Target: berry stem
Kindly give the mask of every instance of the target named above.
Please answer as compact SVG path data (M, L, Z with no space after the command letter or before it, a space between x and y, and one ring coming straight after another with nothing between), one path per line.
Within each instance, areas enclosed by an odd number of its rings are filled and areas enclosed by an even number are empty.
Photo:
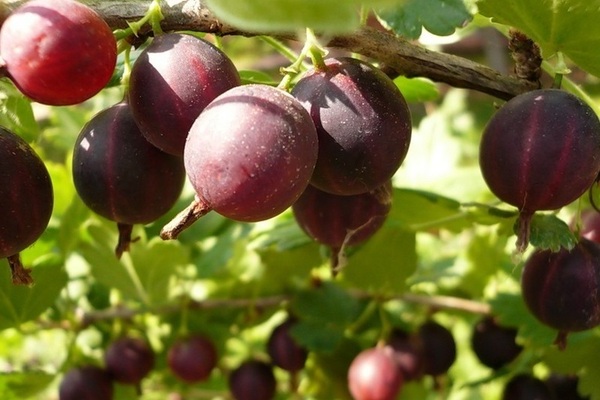
M529 243L531 226L531 221L533 217L533 213L526 211L521 211L518 218L517 223L517 236L516 249L518 253L523 253L527 248Z
M319 70L324 70L327 68L323 58L323 56L327 54L327 52L320 44L317 38L312 29L308 28L306 30L306 41L308 48L308 53L315 68Z
M164 226L160 233L160 237L164 240L176 239L182 232L213 209L213 208L197 197L195 197L194 201Z
M115 249L115 253L118 259L122 258L123 253L130 250L131 243L137 241L139 238L132 239L132 235L133 225L129 224L117 223L119 235L118 241Z
M160 0L153 0L146 13L140 20L133 22L127 22L129 27L126 29L119 29L114 32L115 38L118 41L124 39L133 34L133 35L137 36L142 27L147 23L149 23L153 32L158 35L163 33L160 23L164 18L160 5Z
M306 37L304 45L300 53L290 66L281 69L282 73L286 73L277 88L287 91L294 77L302 71L304 61L308 56L317 70L325 70L326 66L322 56L326 54L326 50L319 44L317 39L312 30L307 28L306 33Z
M15 285L32 285L34 282L30 272L31 270L23 267L19 253L16 254L8 257L7 258L11 271L12 283Z
M567 345L567 340L568 332L564 331L559 331L554 341L554 344L557 345L558 349L561 351L565 350L565 349Z

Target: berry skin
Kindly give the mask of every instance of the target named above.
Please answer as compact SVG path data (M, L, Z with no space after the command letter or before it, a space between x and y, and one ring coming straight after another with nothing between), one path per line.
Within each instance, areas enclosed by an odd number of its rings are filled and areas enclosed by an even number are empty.
M559 331L555 344L562 348L566 347L566 337L568 333L590 329L600 324L600 245L582 237L578 244L570 251L564 248L555 253L550 250L537 250L526 260L521 279L522 294L526 305L532 314L542 323Z
M115 39L110 28L102 18L88 6L73 0L31 0L16 9L5 21L0 32L0 53L6 65L9 76L21 92L33 100L45 104L57 106L81 103L98 93L109 81L114 71L117 56Z
M432 320L422 324L419 328L417 334L421 345L424 367L424 373L429 375L436 376L446 373L456 359L456 343L452 334L447 328Z
M307 350L296 343L290 332L295 323L294 319L289 319L274 328L267 342L267 351L271 358L273 364L289 372L296 372L303 369L308 355Z
M299 103L287 93L267 85L242 85L229 90L211 102L200 115L190 130L184 152L184 162L188 177L200 200L221 215L237 221L256 222L276 216L292 205L305 189L314 169L317 155L317 135L311 119Z
M312 238L319 243L329 246L335 250L341 249L343 245L349 246L365 242L379 230L385 221L392 206L392 191L391 182L369 192L355 195L340 196L322 191L312 185L308 186L292 207L295 218L301 228Z
M118 258L130 247L133 224L144 224L153 222L170 210L180 196L185 180L185 173L182 158L162 152L144 138L134 120L128 102L121 102L96 114L82 129L75 143L72 166L73 180L78 194L85 204L94 212L110 220L117 222L120 237L115 251Z
M323 191L339 195L354 195L369 192L389 181L400 166L408 152L412 128L410 111L404 98L394 83L382 72L366 62L351 58L325 59L325 68L314 68L301 77L291 92L309 112L317 129L319 140L319 154L311 184Z
M471 342L472 348L479 360L485 365L493 369L498 369L509 363L517 357L522 352L522 347L515 342L517 329L500 326L492 317L485 317L475 324L471 338Z
M556 89L541 89L519 95L507 102L490 120L483 133L480 145L480 166L483 177L491 191L501 200L518 208L520 212L517 248L522 252L529 243L530 222L534 213L539 210L556 210L576 200L591 187L600 171L600 157L596 154L600 144L600 121L590 106L577 97L565 91Z
M171 347L168 352L167 359L170 370L180 379L186 382L191 383L203 381L207 379L217 364L218 358L214 344L209 339L199 335L194 335L177 340Z
M114 391L113 382L105 370L99 367L93 366L81 366L72 369L67 372L62 379L59 386L59 400L112 400Z
M123 337L116 340L109 345L105 352L104 358L107 372L117 382L124 384L138 385L144 377L146 377L154 367L155 361L155 355L152 349L146 341L138 338L128 337Z
M243 363L230 374L229 379L229 387L232 397L236 400L270 400L274 399L276 390L276 380L272 368L269 364L256 360L248 360Z
M150 45L144 49L133 65L130 78L128 97L134 117L146 139L161 150L174 155L182 156L186 139L190 128L200 113L213 99L227 90L240 84L239 74L230 59L220 50L208 42L187 34L171 33L156 36Z
M33 282L28 270L24 268L20 261L19 252L31 245L40 237L45 230L51 217L54 203L53 189L50 176L44 163L27 142L17 135L5 128L0 126L0 258L7 258L11 268L13 284L29 284Z
M548 386L541 380L529 374L522 373L514 376L507 382L503 391L502 400L555 400L552 395Z
M407 333L399 329L394 329L391 333L386 344L394 350L394 357L402 373L402 375L405 381L417 380L422 377L424 367L422 351L420 340L415 336Z
M394 400L401 389L404 380L400 369L394 358L394 350L390 347L386 346L384 347L377 347L364 350L357 355L350 365L348 372L348 387L352 395L355 400Z

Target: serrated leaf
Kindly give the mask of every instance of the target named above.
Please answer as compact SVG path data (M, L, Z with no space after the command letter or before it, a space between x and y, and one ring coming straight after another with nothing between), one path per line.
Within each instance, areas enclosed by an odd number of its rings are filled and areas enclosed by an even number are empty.
M597 22L600 18L600 0L483 0L478 3L479 12L496 22L517 28L536 42L542 49L544 57L548 58L560 50L580 67L595 75L600 77L600 52L590 50L600 47L600 26Z
M419 102L432 101L438 98L440 94L436 84L432 81L426 78L409 78L402 76L400 76L394 79L395 84L399 88L407 102Z
M554 215L550 214L535 214L531 220L530 231L530 244L540 249L549 249L553 251L558 251L562 247L566 248L570 250L577 244L577 239L566 223ZM518 227L516 223L514 228Z
M408 0L404 4L394 8L388 8L378 11L377 15L384 25L390 28L397 34L405 37L409 39L417 39L421 34L423 28L436 35L443 36L449 35L453 33L457 27L461 27L473 17L466 7L463 0Z
M42 372L12 372L10 373L4 373L0 374L0 397L4 400L21 399L25 399L35 395L46 388L51 384L55 377L54 375Z
M388 225L383 227L350 257L347 264L342 273L343 282L348 283L353 287L381 294L402 293L406 287L406 279L413 274L417 266L416 241L415 233L393 226Z
M31 273L35 282L32 287L12 285L10 270L7 262L4 259L0 264L0 316L0 329L4 329L12 327L16 327L25 322L33 319L37 317L48 308L53 305L60 293L67 283L68 277L64 270L61 262L44 262L33 268Z
M359 11L362 4L370 7L399 2L395 0L349 0L341 2L337 0L278 0L266 1L244 0L206 0L207 6L222 21L243 30L261 32L294 32L308 27L320 32L331 33L339 33L346 32L356 29L359 25Z

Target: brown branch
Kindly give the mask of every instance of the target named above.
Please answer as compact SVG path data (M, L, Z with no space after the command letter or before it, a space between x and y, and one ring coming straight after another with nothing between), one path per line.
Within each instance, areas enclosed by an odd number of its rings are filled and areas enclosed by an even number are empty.
M447 296L434 296L406 293L401 295L389 296L380 299L383 301L398 300L424 305L436 309L443 309L467 312L477 314L489 314L491 310L490 305L472 300ZM292 300L293 296L283 295L275 295L261 298L217 299L209 299L202 301L191 301L185 304L191 310L201 310L250 307L261 309L279 306L284 303ZM101 310L87 312L81 318L81 324L83 328L98 322L117 319L131 319L140 314L149 313L164 315L179 313L183 306L179 304L170 304L155 308L147 309L134 309L122 307L117 307ZM358 290L351 290L350 294L356 298L361 299L373 298L374 294Z
M426 77L438 82L445 83L454 87L471 89L503 99L508 99L518 94L538 88L534 83L501 74L493 69L464 58L430 50L401 38L369 27L364 27L353 33L335 36L326 41L326 47L339 48L358 53L384 63L398 72L409 77ZM260 32L251 33L241 31L227 24L223 24L203 5L201 0L181 0L179 1L162 1L161 6L165 18L161 24L165 31L180 30L191 30L222 35L259 36ZM88 5L97 10L113 29L127 28L127 21L135 21L142 18L152 1L148 0L84 0ZM0 15L4 14L25 1L23 0L5 0L0 5ZM279 35L284 38L293 39L294 35Z

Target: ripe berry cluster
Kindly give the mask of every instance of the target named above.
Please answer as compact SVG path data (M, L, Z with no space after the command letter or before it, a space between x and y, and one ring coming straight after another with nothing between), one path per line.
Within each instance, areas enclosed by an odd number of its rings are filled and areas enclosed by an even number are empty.
M407 154L411 135L411 116L404 98L394 83L383 73L366 62L351 58L330 59L303 75L290 93L275 87L259 84L242 85L237 69L227 55L209 42L188 34L159 32L141 52L132 67L124 99L94 116L83 128L75 144L72 168L75 187L82 200L94 212L117 223L120 235L116 250L118 258L130 247L132 225L152 223L170 210L180 196L186 176L197 194L190 208L163 230L162 238L173 238L198 218L212 210L235 221L256 222L276 216L292 206L299 224L312 237L338 253L345 246L362 243L380 228L391 206L391 179ZM91 8L71 0L61 0L51 3L33 0L17 9L5 22L1 34L0 47L6 74L24 94L36 101L51 105L77 104L93 96L107 84L115 68L116 42L106 23ZM35 33L23 39L22 31L24 22Z
M146 340L136 336L123 336L110 343L104 353L103 366L86 364L71 368L62 378L59 389L59 400L112 400L115 392L114 384L132 385L140 389L141 382L155 368L157 355ZM274 328L269 337L266 346L271 362L255 359L247 359L229 373L228 386L232 397L237 400L273 400L276 392L276 380L273 370L273 365L292 374L303 369L309 353L293 339L290 330L295 325L295 320L289 319ZM189 334L172 342L166 351L166 363L171 374L178 380L187 384L199 383L209 379L219 360L218 352L212 340L203 334Z

